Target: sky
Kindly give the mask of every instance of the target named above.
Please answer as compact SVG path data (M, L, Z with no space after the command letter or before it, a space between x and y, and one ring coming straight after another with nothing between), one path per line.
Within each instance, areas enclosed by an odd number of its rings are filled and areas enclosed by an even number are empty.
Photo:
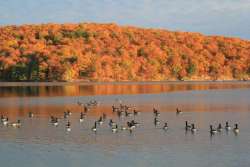
M58 23L71 23L86 22L109 23L116 23L120 25L130 25L148 28L162 28L175 31L183 31L200 32L209 35L220 35L238 37L250 40L250 0L0 0L0 25L11 25L49 23L53 22Z

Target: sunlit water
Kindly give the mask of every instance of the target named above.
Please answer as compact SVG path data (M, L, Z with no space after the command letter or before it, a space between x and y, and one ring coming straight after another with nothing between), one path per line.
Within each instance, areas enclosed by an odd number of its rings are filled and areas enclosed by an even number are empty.
M197 166L236 167L234 166L249 167L250 161L250 82L207 83L153 83L101 84L87 85L83 84L49 85L15 86L8 87L4 86L0 87L0 113L9 117L11 122L21 118L22 128L0 126L0 166L18 166L22 167L45 166L61 167L76 166L137 166L141 167L148 166L192 167ZM108 121L98 128L97 133L91 131L94 122L102 113L106 114L120 125L125 125L127 121L134 119L142 124L131 133L121 130L114 134L108 125ZM116 98L122 99L123 103L135 107L141 111L140 115L120 119L112 112L111 105L117 103ZM237 136L233 131L228 132L224 131L210 137L209 128L210 123L216 126L220 123L224 125L227 120L233 128L235 122L239 124L240 132ZM80 124L78 117L83 109L77 105L77 101L87 102L92 99L97 99L101 104L88 112L86 120ZM160 118L161 124L155 128L153 121L154 116L152 112L153 106L161 112ZM196 124L198 131L194 134L185 131L185 121ZM59 126L56 127L49 123L49 117L52 115L60 117ZM72 115L64 120L62 113L68 109L72 110ZM67 132L65 126L68 120L72 123L71 132ZM162 129L164 122L168 122L169 128L167 132ZM176 115L175 111L177 107L185 111L180 115ZM28 112L34 112L34 118L28 118Z

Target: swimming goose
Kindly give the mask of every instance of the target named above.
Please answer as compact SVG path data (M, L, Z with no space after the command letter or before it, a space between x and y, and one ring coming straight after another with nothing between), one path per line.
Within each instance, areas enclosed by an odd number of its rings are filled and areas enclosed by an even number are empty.
M226 122L226 124L225 128L227 131L231 130L231 127L230 127L228 122Z
M66 129L68 132L71 131L71 126L70 128L71 125L69 121L68 121L66 125Z
M163 127L163 130L167 130L168 129L168 125L167 122L166 122Z
M82 122L84 121L85 115L83 112L81 112L79 121Z
M196 129L194 124L191 124L191 132L195 133L197 130L198 129Z
M54 125L57 126L58 126L59 122L58 124L58 118L55 118L55 120L53 122Z
M67 113L69 116L73 114L72 113L68 108Z
M35 117L33 116L35 115L31 112L28 113L29 118Z
M154 125L156 126L160 124L160 121L156 118L154 118Z
M4 125L4 122L6 122L5 125L8 121L8 117L3 117L5 116L1 115L1 121Z
M9 121L7 116L6 118L2 119L3 126L4 124L5 126L8 125Z
M103 117L101 116L98 121L98 124L101 125L103 124Z
M16 127L20 127L21 125L21 121L19 120L16 121L18 122L11 123L11 126Z
M236 133L240 133L239 132L238 124L235 124L234 132Z
M185 121L185 129L186 131L191 129L191 125L188 124L188 121Z
M221 124L220 122L217 128L217 131L220 132L222 132L223 129Z
M136 127L135 124L134 124L131 122L127 122L128 129L134 129Z
M211 124L210 126L210 134L212 135L217 133L217 130L215 128L214 130Z
M70 110L66 110L68 111L64 112L64 118L67 118L72 114Z
M68 116L67 112L64 112L64 118L67 118L69 115Z
M58 118L51 116L51 122L54 126L58 126Z
M95 120L95 123L93 127L92 126L92 131L96 132L97 130L97 122Z
M114 125L116 126L112 127L112 132L115 133L118 131L118 125Z
M180 109L176 108L176 114L178 115L182 113L182 111Z
M116 123L111 119L110 118L109 126L112 127L116 125Z

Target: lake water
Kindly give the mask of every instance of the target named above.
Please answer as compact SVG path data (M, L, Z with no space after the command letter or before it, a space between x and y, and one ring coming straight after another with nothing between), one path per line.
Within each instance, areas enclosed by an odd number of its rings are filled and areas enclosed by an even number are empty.
M20 119L22 124L20 128L16 128L9 126L0 125L0 166L11 167L18 165L20 167L44 167L93 166L112 167L121 166L156 167L160 166L178 167L182 166L189 167L208 167L212 166L221 167L249 167L250 161L250 82L151 82L147 83L116 83L112 84L104 83L87 84L73 83L22 83L0 84L0 114L8 116L11 122ZM142 124L132 132L119 130L118 133L112 133L107 120L102 126L98 127L97 134L91 131L92 126L102 113L106 114L120 125L125 125L127 121L134 119ZM118 105L117 99L123 100L122 102L141 111L141 115L125 118L119 118L112 111L111 105ZM239 123L240 133L236 134L232 131L219 133L211 136L208 129L210 124L217 126L220 122L224 126L227 120L233 128L235 123ZM87 114L86 120L80 124L79 118L83 108L77 105L77 100L86 103L93 99L101 102L97 107L93 107ZM198 130L195 134L185 131L185 120L195 124ZM158 108L161 114L159 118L161 124L155 128L154 123L153 107ZM55 127L48 121L51 115L60 117L59 126ZM63 112L69 109L73 114L67 118L63 118ZM66 132L66 124L69 120L71 124L71 132ZM162 128L164 121L168 123L169 128L166 132ZM184 111L181 115L176 115L176 107ZM33 118L28 117L29 112L35 113Z

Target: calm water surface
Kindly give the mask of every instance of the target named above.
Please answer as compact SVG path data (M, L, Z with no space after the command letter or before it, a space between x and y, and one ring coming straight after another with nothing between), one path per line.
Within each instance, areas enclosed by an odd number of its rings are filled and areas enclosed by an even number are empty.
M233 167L238 166L249 167L250 161L250 82L192 82L154 83L148 83L82 84L45 84L29 83L7 86L3 84L0 88L0 113L9 117L11 122L21 118L22 128L16 128L0 125L0 166L12 167L17 165L21 167L46 166L61 167L76 166L143 166L163 166L178 167L182 166L189 167L200 166ZM123 126L129 120L134 119L142 124L131 135L127 130L112 134L107 121L99 128L96 134L91 131L94 122L103 112ZM135 107L143 113L129 118L120 119L112 113L111 104L117 104L116 98L122 99L123 103ZM211 137L209 133L209 124L217 125L221 123L224 125L227 120L232 125L239 122L240 132L237 136L232 132L227 133L226 131ZM77 101L87 102L93 98L99 101L100 105L94 108L88 113L87 118L83 123L79 123L79 115L83 108L77 105ZM185 120L195 123L198 129L197 134L186 133L184 129ZM152 110L154 106L161 111L160 120L162 124L158 127L154 127ZM48 122L51 115L60 117L59 126L55 127ZM72 111L72 115L68 119L63 119L63 112L68 109ZM65 127L68 120L72 123L72 131L67 133ZM168 122L169 130L165 132L161 128L164 122ZM181 115L177 116L175 112L177 106L185 112ZM34 112L34 118L28 118L28 112Z

